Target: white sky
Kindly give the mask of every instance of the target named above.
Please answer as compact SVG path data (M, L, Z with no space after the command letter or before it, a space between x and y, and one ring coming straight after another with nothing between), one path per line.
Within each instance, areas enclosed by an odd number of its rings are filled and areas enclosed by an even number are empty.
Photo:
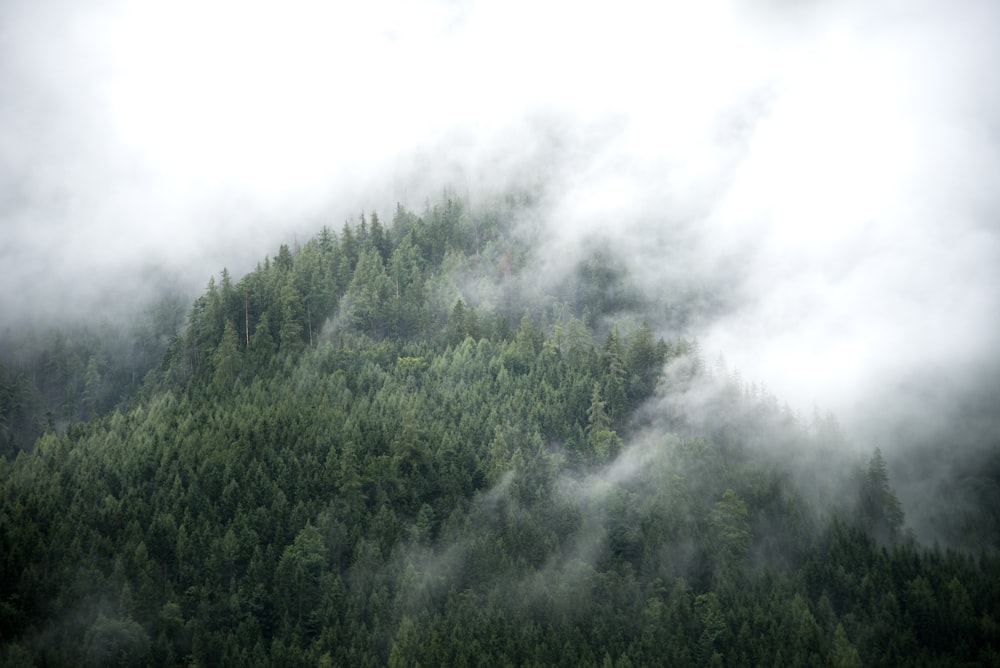
M1000 8L991 0L914 1L470 2L379 0L372 2L177 0L166 2L21 2L0 7L0 274L3 312L11 319L76 303L99 307L109 284L139 283L139 263L153 262L203 281L226 265L240 274L294 233L307 234L376 205L384 215L397 199L417 209L443 185L491 190L528 173L548 181L555 196L548 209L554 245L571 244L589 230L611 230L652 287L676 274L641 241L663 226L690 225L699 241L683 269L697 275L738 270L743 306L702 334L703 346L806 412L815 403L846 412L891 390L915 367L944 368L992 360L996 350L1000 117Z

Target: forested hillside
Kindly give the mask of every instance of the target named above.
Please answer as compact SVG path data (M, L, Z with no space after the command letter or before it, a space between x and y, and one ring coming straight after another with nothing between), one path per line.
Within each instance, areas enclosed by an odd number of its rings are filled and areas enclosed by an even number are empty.
M878 449L857 457L831 415L801 419L768 392L705 360L693 332L676 330L660 338L651 322L681 325L690 306L641 294L630 282L627 265L600 251L580 259L572 278L547 285L533 274L532 237L516 225L518 201L473 210L452 197L418 214L399 207L385 224L374 212L265 259L248 275L213 277L179 328L166 305L152 317L133 358L102 357L98 343L80 347L69 369L28 355L0 370L3 450L0 466L0 663L6 666L267 666L549 666L717 665L722 666L1000 665L1000 553L965 554L915 543ZM42 381L27 371L50 367Z
M35 440L46 428L62 430L71 424L108 412L139 389L147 372L158 364L172 335L183 322L187 306L177 295L165 295L135 316L124 326L104 318L91 322L54 326L9 322L0 335L0 454L11 459L21 450L30 450Z

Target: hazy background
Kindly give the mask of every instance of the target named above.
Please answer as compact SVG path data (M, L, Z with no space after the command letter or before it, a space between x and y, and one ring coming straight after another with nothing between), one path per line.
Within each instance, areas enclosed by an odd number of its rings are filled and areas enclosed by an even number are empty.
M711 283L729 308L697 334L709 359L724 353L729 364L808 415L814 405L833 410L865 443L891 448L912 440L980 451L997 446L998 365L1000 160L1000 5L989 0L842 2L761 0L748 2L323 2L317 1L23 2L0 4L0 324L111 311L167 285L195 292L225 265L238 277L279 245L374 208L387 218L398 201L417 210L448 186L476 201L516 183L542 192L538 214L546 229L540 272L564 273L586 235L604 234L651 292L680 280Z

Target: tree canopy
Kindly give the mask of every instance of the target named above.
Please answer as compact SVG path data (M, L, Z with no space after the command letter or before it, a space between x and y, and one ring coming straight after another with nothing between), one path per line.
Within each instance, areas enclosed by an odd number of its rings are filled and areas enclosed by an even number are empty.
M185 320L159 313L154 335L135 337L131 356L111 357L105 331L84 346L61 338L20 366L0 365L0 663L7 665L572 665L988 665L1000 663L1000 555L992 549L975 555L920 546L909 533L881 451L856 461L829 420L806 425L769 394L706 365L694 337L659 338L634 312L658 309L629 284L628 266L600 251L579 260L577 289L537 284L524 275L533 247L514 230L515 212L500 206L479 211L449 197L419 215L399 206L387 227L374 212L336 233L326 227L296 250L285 246L237 281L225 270L191 305Z

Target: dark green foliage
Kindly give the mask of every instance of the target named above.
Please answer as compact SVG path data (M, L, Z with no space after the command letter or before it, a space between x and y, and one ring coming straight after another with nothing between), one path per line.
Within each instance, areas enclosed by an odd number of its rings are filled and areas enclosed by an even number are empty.
M138 391L147 372L163 362L165 352L169 352L183 320L184 304L178 297L170 296L141 311L126 324L103 322L85 325L67 325L42 331L30 328L24 330L8 329L0 336L0 455L13 458L20 450L30 450L34 442L45 429L64 429L73 424L107 412Z
M527 250L509 242L503 215L470 212L453 198L417 216L400 207L387 231L374 213L337 235L326 228L296 251L285 247L234 285L227 271L192 306L185 331L162 340L164 354L139 391L127 387L94 345L77 355L73 373L55 370L93 419L47 429L31 424L48 388L0 367L1 435L7 444L29 429L41 434L33 450L0 462L0 661L5 665L677 665L988 665L1000 658L1000 557L925 550L908 539L881 452L854 476L835 423L825 418L807 430L772 398L734 377L709 375L695 341L654 341L651 328L609 325L598 334L584 323L611 314L625 268L607 269L607 258L593 259L577 299L526 304L514 319L506 286ZM131 395L131 401L108 404L104 393Z
M595 241L593 252L589 254L577 265L575 273L567 285L561 287L559 291L576 309L585 314L584 319L589 326L597 325L600 318L625 310L631 310L640 306L642 301L638 292L629 279L627 268L623 262L608 251L606 245Z
M0 361L0 455L5 457L13 455L34 441L42 430L40 410L41 400L37 390L23 373L19 374L11 373L4 364Z
M880 451L877 447L870 460L861 485L860 514L866 529L884 541L893 541L897 539L903 524L904 514L900 504L890 487L887 466Z

